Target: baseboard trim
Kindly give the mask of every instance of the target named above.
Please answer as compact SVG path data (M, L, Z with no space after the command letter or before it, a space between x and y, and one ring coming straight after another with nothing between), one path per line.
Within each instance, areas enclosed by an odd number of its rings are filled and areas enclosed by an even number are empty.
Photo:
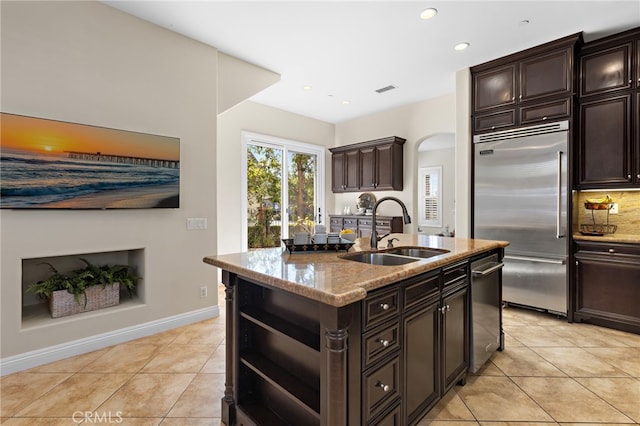
M147 336L204 320L214 318L221 314L218 305L185 313L121 329L36 350L0 359L0 376L6 375L60 360L66 358L82 354Z

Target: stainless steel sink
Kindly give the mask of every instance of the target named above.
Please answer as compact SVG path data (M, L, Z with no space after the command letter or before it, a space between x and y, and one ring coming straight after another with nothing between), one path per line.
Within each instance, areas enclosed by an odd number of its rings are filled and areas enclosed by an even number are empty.
M384 253L406 256L421 258L428 258L451 252L445 249L430 248L408 247L399 247L394 249L385 250Z
M404 256L395 254L374 252L358 252L339 256L344 259L375 265L384 265L393 266L402 265L418 261L419 258Z

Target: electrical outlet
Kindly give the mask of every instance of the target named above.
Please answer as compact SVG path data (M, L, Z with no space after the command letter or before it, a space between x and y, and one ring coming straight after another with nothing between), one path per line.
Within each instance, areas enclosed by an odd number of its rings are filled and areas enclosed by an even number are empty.
M205 286L201 287L200 288L200 298L206 298L208 295L208 288Z
M610 208L609 212L611 213L609 214L619 214L619 212L618 203L613 203Z

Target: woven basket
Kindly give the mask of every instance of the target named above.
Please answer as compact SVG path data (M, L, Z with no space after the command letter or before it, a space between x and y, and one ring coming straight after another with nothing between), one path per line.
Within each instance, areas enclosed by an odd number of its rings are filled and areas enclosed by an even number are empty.
M119 304L120 287L118 282L104 287L99 285L89 287L85 290L87 303L85 307L85 299L84 295L80 295L80 304L75 300L74 295L65 290L54 291L49 301L49 306L52 318L56 318L94 310L114 306Z

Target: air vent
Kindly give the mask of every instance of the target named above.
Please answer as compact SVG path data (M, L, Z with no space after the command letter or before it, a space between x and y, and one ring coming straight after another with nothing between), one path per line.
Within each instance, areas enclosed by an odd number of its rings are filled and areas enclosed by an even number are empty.
M374 90L378 93L383 93L397 88L395 87L397 86L389 85L388 86L380 88L376 90Z

